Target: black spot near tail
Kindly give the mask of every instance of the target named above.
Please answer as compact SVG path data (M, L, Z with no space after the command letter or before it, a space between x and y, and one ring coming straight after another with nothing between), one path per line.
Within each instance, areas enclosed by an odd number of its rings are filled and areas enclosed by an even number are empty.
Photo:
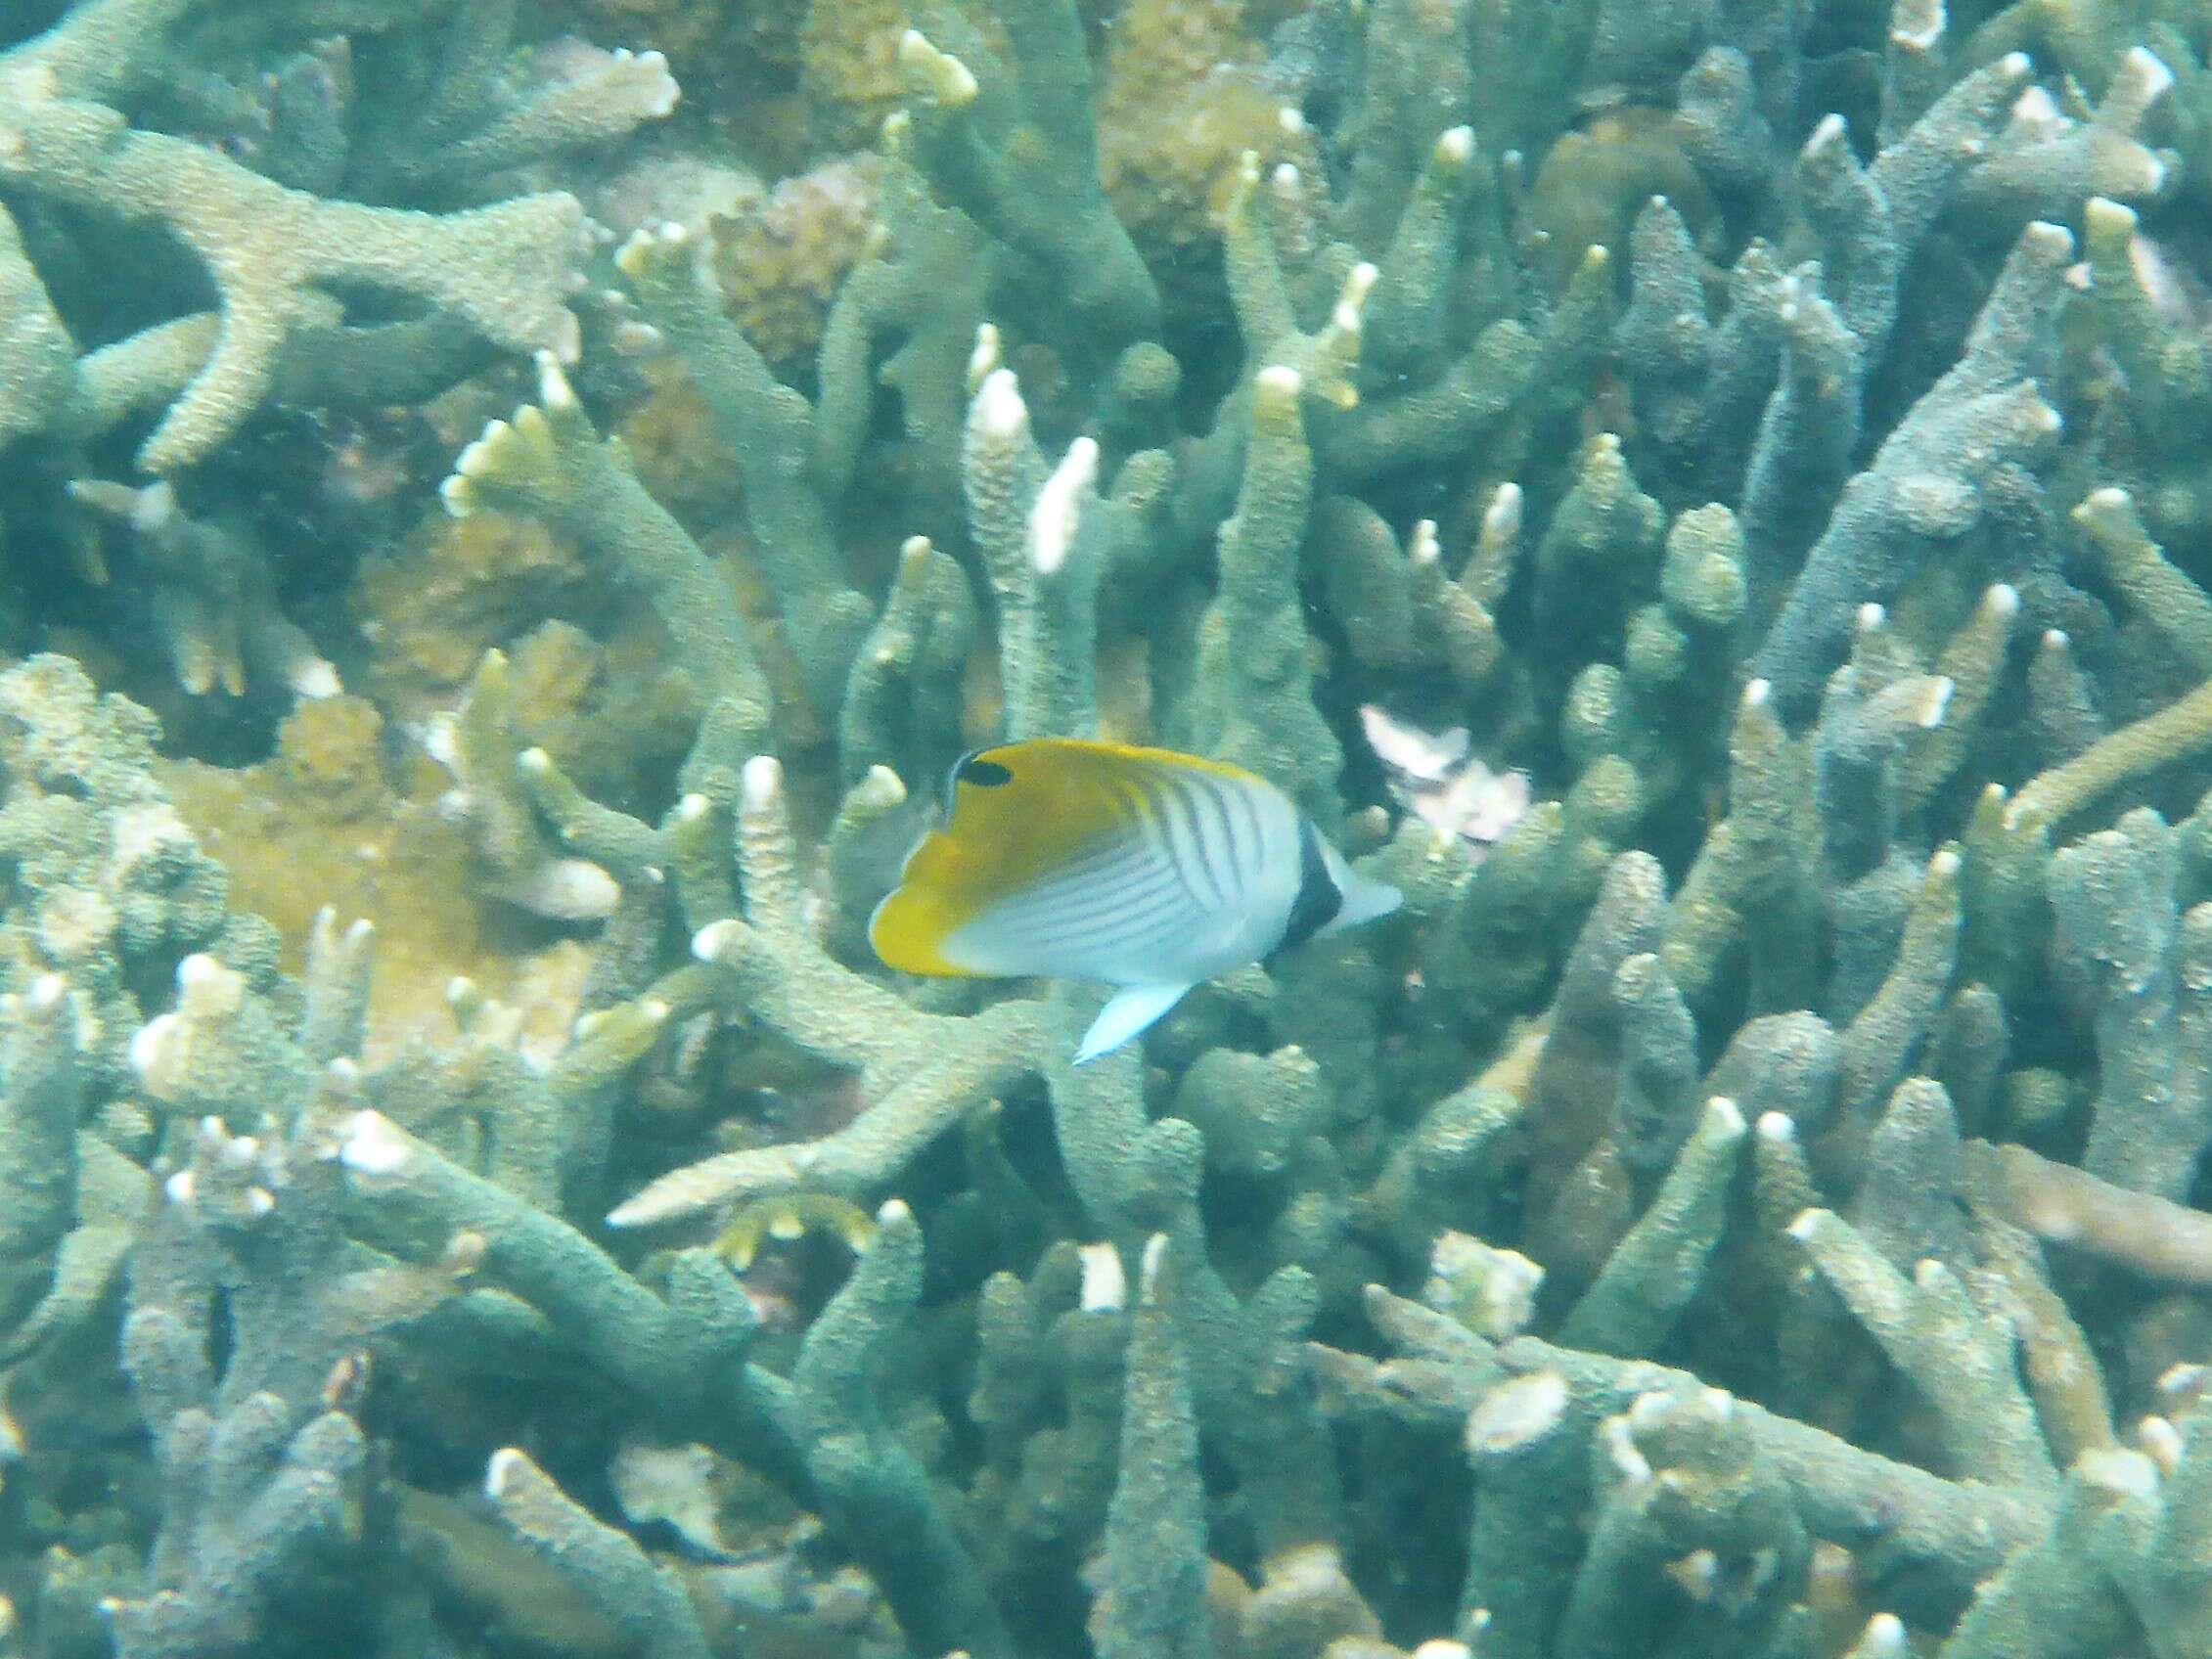
M1287 919L1285 934L1277 952L1287 950L1308 941L1341 912L1344 896L1331 875L1323 855L1319 834L1311 820L1299 815L1300 882Z

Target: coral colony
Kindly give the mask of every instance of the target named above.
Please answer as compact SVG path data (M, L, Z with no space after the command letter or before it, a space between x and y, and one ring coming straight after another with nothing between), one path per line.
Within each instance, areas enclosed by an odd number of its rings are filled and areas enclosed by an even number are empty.
M0 9L0 1646L4 1659L2185 1659L2212 1643L2212 11L2184 0L26 0ZM910 980L870 951L866 924L975 746L1092 736L1184 751L1258 775L1403 908L1202 982L1138 1041L1073 1065L1106 990L1075 979Z

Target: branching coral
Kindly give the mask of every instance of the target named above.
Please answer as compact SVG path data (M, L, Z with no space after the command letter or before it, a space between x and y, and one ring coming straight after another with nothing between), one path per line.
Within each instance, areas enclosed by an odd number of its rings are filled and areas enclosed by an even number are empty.
M333 285L363 284L406 293L454 314L495 342L517 350L552 343L573 353L578 336L563 296L580 246L581 214L571 197L527 199L444 219L309 197L176 137L139 129L99 98L127 84L159 47L162 21L124 19L122 7L82 7L49 33L12 49L0 65L0 179L39 199L163 225L204 264L223 300L214 337L139 458L148 471L171 471L205 456L261 402L277 379L282 354L339 356L366 343L344 336L339 304L322 291Z
M671 111L664 64L534 37L511 3L83 1L0 39L0 421L22 629L66 641L59 482L134 532L110 575L189 687L317 692L254 771L158 762L154 722L55 654L0 674L0 1433L15 1537L0 1561L28 1652L117 1652L206 1659L341 1640L365 1652L1159 1654L1425 1659L2196 1654L2212 1643L2202 1578L2212 1246L2200 1195L2212 864L2204 326L2189 291L2209 40L2172 0L1979 8L1964 39L1938 6L1320 3L1263 37L1256 10L1148 4L1106 30L1070 0L810 11L790 106L681 112L662 178L774 157L870 176L795 327L764 328L760 227L645 223L601 260L577 240L592 147ZM871 961L864 922L971 743L1095 734L1193 747L1282 785L1404 909L1196 989L1140 1046L1074 1066L1098 992L1081 984L905 983ZM494 361L486 344L533 352L527 400L496 364L419 418L450 440L449 531L369 563L358 642L331 622L356 546L315 578L263 558L279 483L248 419L272 403L417 399ZM435 800L444 878L380 877L419 903L479 906L473 929L368 928L303 892L251 919L223 876L257 787L354 858ZM213 291L101 295L81 268L151 226L183 246ZM559 1034L525 1033L500 958L573 962ZM596 704L573 685L639 638L666 642L665 690ZM683 419L735 474L713 489L653 449ZM416 1030L372 1019L373 956L386 959ZM140 462L182 478L121 484L138 415L165 407ZM1160 256L1219 239L1222 291ZM873 158L798 157L804 116ZM591 719L648 701L652 737Z

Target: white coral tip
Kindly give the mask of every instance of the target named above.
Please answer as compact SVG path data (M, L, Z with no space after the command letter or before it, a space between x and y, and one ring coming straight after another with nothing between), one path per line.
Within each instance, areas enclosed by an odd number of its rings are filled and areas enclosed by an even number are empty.
M405 1137L386 1117L375 1110L362 1110L349 1118L339 1154L340 1163L353 1174L373 1180L393 1178L402 1173L412 1160L412 1150Z
M1483 529L1486 534L1497 536L1517 536L1521 526L1524 494L1518 484L1509 480L1498 485L1484 513Z
M1919 28L1894 27L1889 38L1899 46L1909 50L1925 51L1932 49L1943 36L1947 21L1944 9L1940 4L1928 7L1927 20Z
M1096 440L1083 435L1071 442L1064 458L1039 491L1029 517L1029 549L1032 564L1040 574L1051 575L1061 570L1072 546L1079 524L1080 503L1096 479L1100 450Z
M1079 1310L1085 1312L1116 1312L1127 1306L1126 1277L1119 1251L1109 1241L1079 1245Z
M539 397L545 409L555 412L564 412L577 406L575 394L558 357L551 350L540 350L535 355L539 381Z
M182 1022L177 1014L164 1013L155 1017L134 1033L128 1044L127 1056L132 1067L143 1079L148 1078L159 1065L163 1051L180 1034Z
M777 807L783 798L781 761L773 755L759 754L745 761L742 775L742 804L747 812L763 812Z
M552 860L532 873L515 896L534 914L556 920L586 921L602 919L613 913L622 895L619 883L604 868L580 857Z
M1601 1442L1613 1465L1625 1482L1633 1486L1648 1482L1653 1476L1652 1466L1632 1438L1630 1423L1625 1416L1607 1418L1602 1426L1600 1436Z
M979 389L983 381L1002 366L1002 337L995 325L986 322L978 325L967 367L966 383L972 390Z
M1149 1237L1143 1250L1140 1263L1140 1297L1149 1304L1156 1301L1159 1276L1169 1242L1168 1234L1156 1232Z
M2067 124L2056 103L2046 89L2040 86L2030 86L2016 100L2010 112L2010 117L2015 126L2030 136L2052 136Z
M2137 1427L2137 1442L2142 1451L2169 1478L2177 1471L2185 1456L2185 1448L2182 1436L2171 1420L2158 1414L2144 1417Z
M991 437L1005 439L1012 438L1026 428L1028 414L1014 372L1001 366L985 375L975 394L973 417L979 429Z
M648 114L656 118L668 116L676 108L681 96L680 85L668 70L667 58L658 50L650 50L639 56L638 63L656 77L652 84L652 93L646 107Z
M505 1497L528 1465L527 1456L519 1449L509 1447L495 1450L487 1463L483 1489L487 1498L495 1502Z
M1917 724L1923 729L1933 730L1942 724L1957 684L1948 675L1930 680L1925 697L1916 715Z
M1855 1650L1869 1659L1893 1659L1904 1654L1907 1650L1905 1626L1895 1615L1886 1612L1873 1615L1869 1621Z
M294 665L288 675L288 683L296 695L307 700L324 700L341 694L342 687L338 669L326 659L311 656Z
M2146 47L2139 45L2130 49L2123 57L2123 69L2136 84L2136 94L2141 103L2148 104L2164 94L2174 83L2174 74L2158 56Z
M695 932L691 948L695 959L703 962L719 961L724 951L737 936L743 923L735 919L725 919L707 924Z

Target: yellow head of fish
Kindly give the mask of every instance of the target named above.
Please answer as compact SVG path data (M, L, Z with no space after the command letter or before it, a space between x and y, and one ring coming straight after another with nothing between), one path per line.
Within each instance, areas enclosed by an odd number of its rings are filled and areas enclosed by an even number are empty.
M1066 739L1040 739L987 746L963 757L950 774L945 821L922 839L870 924L870 940L886 965L928 975L1074 977L1122 986L1082 1039L1077 1063L1109 1052L1159 1019L1194 984L1323 934L1387 915L1401 903L1398 889L1357 877L1309 819L1280 789L1240 768L1170 750Z

